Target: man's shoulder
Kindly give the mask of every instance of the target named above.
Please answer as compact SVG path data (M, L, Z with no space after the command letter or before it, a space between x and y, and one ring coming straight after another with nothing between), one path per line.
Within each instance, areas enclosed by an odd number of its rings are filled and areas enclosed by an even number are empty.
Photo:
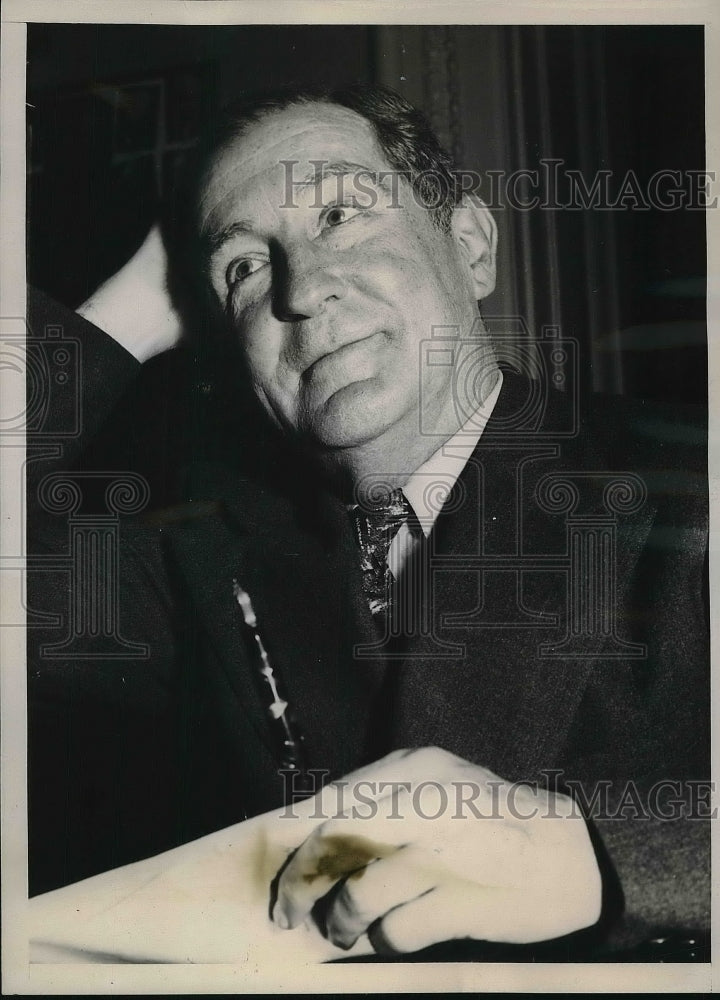
M527 437L528 441L546 440L558 444L562 455L573 461L584 460L615 469L657 466L707 472L707 410L705 406L655 401L626 395L595 392L575 393L548 387L538 380L528 379L514 372L505 372L501 396L498 402L496 429L500 429L499 440L506 428L510 436Z
M649 499L665 511L664 516L681 521L686 518L695 523L706 517L708 498L707 451L707 412L705 407L646 400L614 395L594 394L589 401L585 421L586 434L597 441L602 460L608 470L630 472L641 479Z

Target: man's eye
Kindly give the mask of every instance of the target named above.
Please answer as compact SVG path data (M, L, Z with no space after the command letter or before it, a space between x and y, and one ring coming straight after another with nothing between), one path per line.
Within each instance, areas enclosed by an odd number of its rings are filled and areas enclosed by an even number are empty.
M242 258L232 262L227 269L226 274L226 280L229 287L233 287L236 284L248 278L266 263L263 259L249 258Z
M326 208L322 214L320 221L328 227L336 227L348 221L360 213L360 208L350 205L337 205Z

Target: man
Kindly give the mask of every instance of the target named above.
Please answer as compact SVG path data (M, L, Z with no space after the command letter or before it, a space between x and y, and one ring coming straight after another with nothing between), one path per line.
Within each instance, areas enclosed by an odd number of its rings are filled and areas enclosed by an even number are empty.
M586 931L596 949L608 948L618 907L616 868L629 906L621 940L632 941L669 928L699 928L705 913L704 827L686 812L597 822L600 838L560 789L573 780L587 791L602 786L612 804L646 801L661 779L683 800L683 779L703 779L707 761L707 630L702 600L705 544L702 457L672 468L658 415L614 401L567 420L568 400L551 392L535 425L526 420L534 384L502 368L477 306L494 288L496 229L480 200L456 192L446 156L418 113L388 91L355 91L330 97L295 94L241 108L222 134L202 178L197 205L197 249L219 329L237 352L237 386L250 385L263 415L261 469L248 467L240 438L233 468L198 470L189 498L213 500L214 506L124 528L120 553L120 625L124 639L148 647L147 658L36 659L31 676L31 832L42 887L141 857L283 803L300 772L350 778L349 789L371 788L371 816L353 809L307 833L273 889L273 920L294 928L321 904L326 934L342 948L367 931L378 949L405 954L454 938L524 946ZM166 294L162 242L154 232L134 260L78 311L98 329L77 320L86 360L85 412L96 422L141 362L175 345L180 325ZM66 596L55 587L33 605L59 614ZM433 808L415 794L428 781L441 800ZM257 633L270 650L271 666L257 659ZM55 552L52 525L37 532ZM59 315L44 304L34 323Z

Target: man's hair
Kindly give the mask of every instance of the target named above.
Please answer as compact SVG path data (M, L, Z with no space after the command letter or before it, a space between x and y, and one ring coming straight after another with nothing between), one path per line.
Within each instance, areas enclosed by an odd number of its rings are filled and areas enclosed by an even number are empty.
M246 97L226 108L211 142L211 154L242 134L249 126L276 112L303 104L322 103L337 105L357 113L372 125L377 141L390 167L402 175L411 185L417 200L430 212L434 222L442 231L449 232L453 209L458 200L456 183L451 158L441 145L425 115L410 104L405 98L387 87L355 85L344 89L286 88Z

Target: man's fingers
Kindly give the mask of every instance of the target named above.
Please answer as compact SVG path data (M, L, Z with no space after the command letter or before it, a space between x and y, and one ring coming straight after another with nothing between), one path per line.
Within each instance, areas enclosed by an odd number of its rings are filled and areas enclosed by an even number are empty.
M521 887L501 887L474 885L464 880L458 879L443 884L422 896L390 911L371 929L370 940L374 948L381 953L409 953L445 941L465 938L512 944L528 944L563 936L595 922L598 915L589 908L585 914L574 912L574 905L566 893L547 891L529 891Z
M398 850L398 846L357 834L345 823L341 821L342 825L330 822L309 836L300 847L281 875L278 885L277 899L272 916L278 925L291 928L297 926L308 916L314 905L321 898L337 883L349 875L362 869L370 862L387 857Z
M444 874L428 858L427 853L410 847L400 849L390 856L371 863L354 875L349 876L330 907L326 917L326 932L329 939L339 947L350 948L370 925L394 908L417 898L435 887Z
M493 935L490 930L494 920L493 916L498 906L505 910L522 906L521 894L514 890L495 889L481 890L461 880L440 886L413 900L390 911L371 929L370 940L375 950L382 954L411 953L441 942L462 938L504 940L501 936Z

